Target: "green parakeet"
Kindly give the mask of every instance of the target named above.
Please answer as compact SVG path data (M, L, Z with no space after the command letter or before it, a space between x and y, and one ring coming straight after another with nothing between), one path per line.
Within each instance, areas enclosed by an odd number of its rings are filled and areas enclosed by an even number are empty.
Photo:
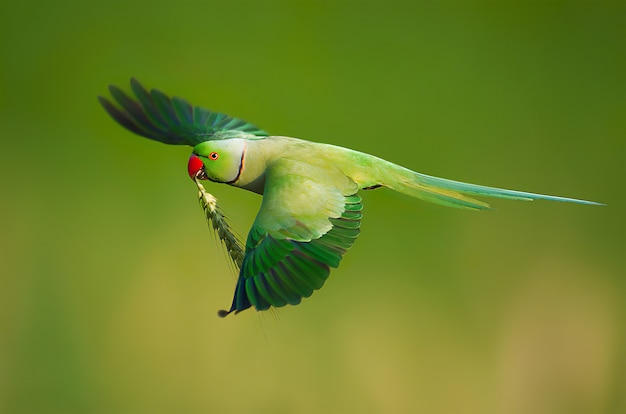
M249 190L263 196L261 207L248 235L232 304L228 311L220 311L220 317L252 307L260 311L289 304L295 305L321 287L329 276L330 269L338 267L343 255L353 244L359 233L363 205L358 191L384 187L424 200L447 206L476 210L489 209L488 203L473 198L479 196L519 200L547 200L585 204L599 204L589 201L481 186L425 175L368 154L336 146L280 136L273 136L245 121L199 107L192 106L184 100L176 97L171 98L156 90L147 91L133 78L131 84L134 100L114 85L109 90L118 107L105 98L99 97L100 102L108 113L120 124L136 134L168 144L193 146L193 150L188 162L188 173L191 178L223 183Z

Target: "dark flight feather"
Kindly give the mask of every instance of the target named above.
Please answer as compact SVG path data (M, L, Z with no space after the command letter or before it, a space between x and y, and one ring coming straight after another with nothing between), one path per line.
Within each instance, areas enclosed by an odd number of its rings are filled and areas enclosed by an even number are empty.
M154 89L148 91L135 79L130 79L131 91L134 96L130 96L114 85L109 86L111 100L101 96L98 97L99 102L110 116L123 127L136 134L165 144L194 146L207 140L237 137L237 131L242 137L251 138L268 136L269 134L246 121L200 107L193 106L183 99L176 97L171 98L159 91ZM225 130L231 133L224 134Z
M220 311L219 316L225 316L232 312L236 313L251 307L261 310L265 310L271 307L280 307L289 304L294 305L323 286L329 275L330 269L338 267L343 254L351 247L359 233L362 206L360 197L356 196L345 197L345 210L339 218L330 219L333 226L328 232L317 239L306 241L297 241L289 239L276 239L269 234L254 228L250 231L246 245L246 251L238 279L232 304L229 311Z

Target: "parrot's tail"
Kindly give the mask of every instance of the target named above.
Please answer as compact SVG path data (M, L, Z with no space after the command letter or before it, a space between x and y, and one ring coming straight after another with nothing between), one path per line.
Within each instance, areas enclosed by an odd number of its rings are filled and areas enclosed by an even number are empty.
M383 185L405 194L431 202L452 207L478 210L490 209L490 205L471 196L481 196L506 199L530 201L537 200L547 200L592 205L601 205L603 204L590 201L511 190L497 188L466 183L430 176L412 171L403 167L391 163L393 167L390 172L389 180L384 180Z

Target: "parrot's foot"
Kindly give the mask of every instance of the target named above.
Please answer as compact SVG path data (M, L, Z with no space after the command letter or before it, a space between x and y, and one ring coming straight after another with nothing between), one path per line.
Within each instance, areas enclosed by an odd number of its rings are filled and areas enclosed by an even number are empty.
M219 318L224 318L229 315L232 311L228 311L221 309L222 310L218 310L217 314Z

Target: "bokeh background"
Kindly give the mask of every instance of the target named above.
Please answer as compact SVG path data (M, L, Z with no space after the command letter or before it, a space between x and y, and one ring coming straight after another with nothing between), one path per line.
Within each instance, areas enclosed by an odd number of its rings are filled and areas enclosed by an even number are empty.
M4 0L0 5L0 186L0 413L404 413L626 413L626 214L626 9L624 1L396 2L195 1L163 2ZM245 119L273 133L331 143L368 152L428 174L483 184L607 202L607 207L497 201L493 212L468 212L431 205L385 190L366 192L362 235L323 289L298 306L261 314L251 311L219 320L215 311L230 305L235 279L222 250L210 234L197 203L195 186L185 174L189 148L165 146L130 134L108 118L95 99L112 83L127 89L131 75L151 87ZM260 203L259 196L226 186L208 185L242 234L248 230Z

